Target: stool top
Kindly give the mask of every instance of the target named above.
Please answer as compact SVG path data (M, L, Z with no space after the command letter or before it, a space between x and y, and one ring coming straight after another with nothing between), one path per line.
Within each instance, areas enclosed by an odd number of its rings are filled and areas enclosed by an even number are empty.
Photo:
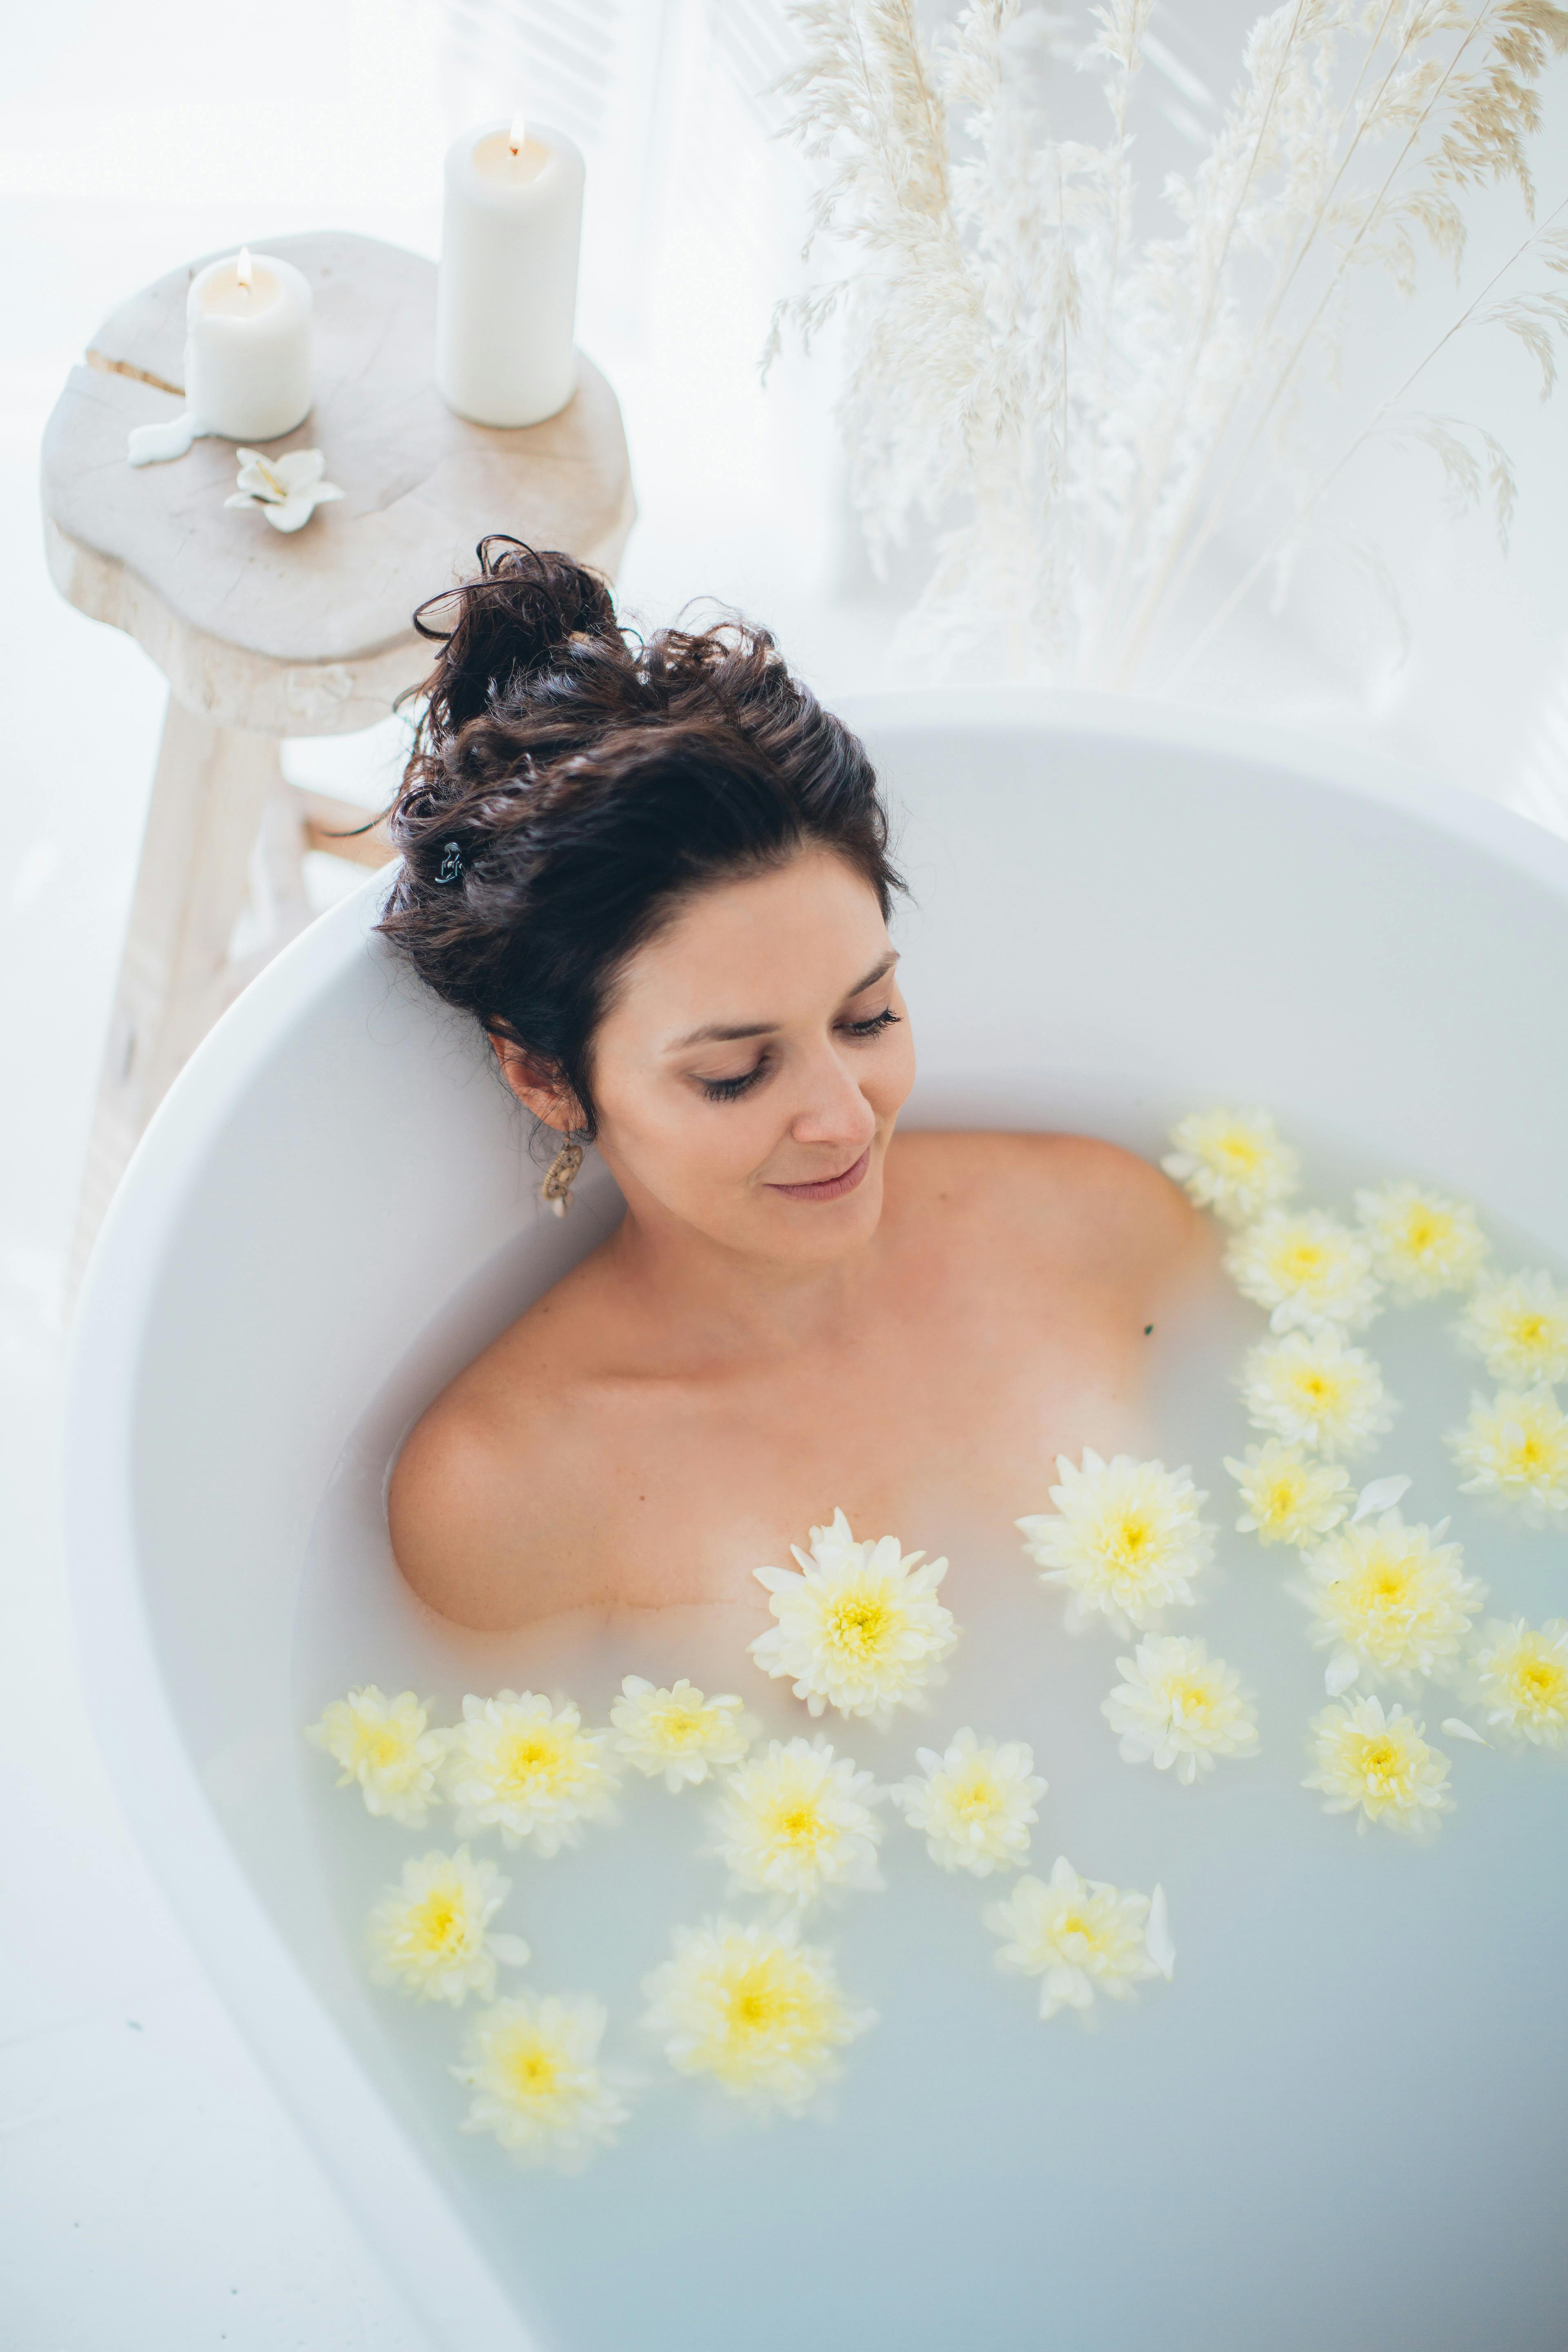
M602 374L579 353L577 392L558 416L529 428L487 428L455 415L434 383L435 264L410 252L353 234L322 233L257 241L300 268L313 287L315 405L297 431L260 446L270 453L317 446L343 495L291 536L275 532L258 512L225 509L237 472L232 441L204 437L183 458L132 468L126 456L129 429L181 413L185 292L205 258L171 273L119 309L96 334L85 365L74 367L45 431L42 465L46 529L55 584L79 607L134 635L163 669L178 699L220 724L286 734L347 731L372 724L428 667L429 651L410 625L415 605L473 569L476 541L493 530L571 553L613 574L636 511L618 403Z

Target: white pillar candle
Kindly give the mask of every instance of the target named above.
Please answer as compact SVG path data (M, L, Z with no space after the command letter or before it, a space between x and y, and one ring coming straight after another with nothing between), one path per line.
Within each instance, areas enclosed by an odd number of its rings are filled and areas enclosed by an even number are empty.
M472 422L508 427L531 425L555 415L572 396L575 380L574 330L584 178L584 160L574 143L558 131L515 119L511 125L489 124L464 134L449 148L446 166L443 234L437 297L437 382L447 404Z
M243 251L235 258L214 262L199 272L188 290L186 316L185 394L190 412L208 432L242 442L268 441L290 431L302 422L311 404L310 338L312 299L309 281L289 261Z

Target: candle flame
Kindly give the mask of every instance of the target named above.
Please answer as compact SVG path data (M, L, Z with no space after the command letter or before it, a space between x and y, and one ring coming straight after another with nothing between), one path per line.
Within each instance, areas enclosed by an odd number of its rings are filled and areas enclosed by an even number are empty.
M525 114L520 110L514 113L509 133L509 146L515 156L524 144L527 137L527 123Z
M253 271L252 258L248 247L242 247L236 264L237 284L246 291L251 290Z

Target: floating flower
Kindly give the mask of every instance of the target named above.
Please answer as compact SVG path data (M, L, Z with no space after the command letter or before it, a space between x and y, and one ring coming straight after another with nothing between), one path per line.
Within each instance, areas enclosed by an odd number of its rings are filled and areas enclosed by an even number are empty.
M1163 1928L1163 1906L1160 1901L1161 1954L1150 1949L1152 1898L1136 1892L1122 1892L1108 1883L1084 1881L1064 1858L1057 1859L1048 1884L1028 1874L1017 1880L1005 1899L988 1906L984 1915L985 1927L1005 1940L994 1958L999 1969L1040 1977L1039 2015L1047 2020L1064 2007L1089 2012L1099 1993L1121 2001L1134 1997L1135 1985L1157 1975L1170 1975L1174 1955Z
M416 1830L424 1827L430 1809L440 1802L437 1775L446 1749L445 1734L428 1729L427 1709L411 1690L389 1698L373 1684L354 1690L328 1705L319 1721L307 1728L306 1738L343 1768L337 1785L360 1784L367 1811Z
M1248 1445L1242 1458L1226 1457L1224 1466L1237 1485L1244 1509L1235 1524L1239 1532L1256 1532L1263 1545L1284 1544L1298 1547L1336 1527L1347 1515L1352 1489L1348 1473L1339 1466L1312 1460L1301 1446L1271 1438L1260 1445Z
M1520 1507L1536 1524L1568 1513L1568 1423L1550 1387L1542 1383L1527 1391L1500 1391L1489 1403L1478 1396L1463 1429L1445 1434L1445 1444L1462 1476L1460 1491L1480 1495Z
M611 1710L615 1751L646 1777L662 1776L671 1791L706 1780L717 1768L737 1762L746 1752L752 1735L739 1697L728 1695L709 1698L684 1677L668 1688L658 1688L643 1677L628 1675Z
M251 449L237 449L238 468L237 490L224 501L226 509L258 509L275 530L290 534L307 523L318 505L342 499L345 493L339 487L324 480L325 458L320 450L295 450L271 458Z
M462 1724L448 1736L447 1787L458 1813L458 1833L465 1837L498 1826L509 1848L527 1842L542 1858L580 1842L584 1822L611 1818L616 1776L608 1757L608 1733L583 1729L577 1707L567 1700L553 1708L548 1697L508 1689L491 1698L464 1697Z
M801 1907L835 1887L880 1888L876 1855L882 1826L871 1808L879 1795L873 1779L823 1740L796 1738L786 1743L771 1741L766 1751L734 1769L723 1784L719 1812L720 1840L717 1851L741 1885L751 1891L775 1895Z
M1501 1384L1521 1388L1568 1380L1568 1297L1544 1271L1535 1270L1482 1280L1472 1292L1456 1330L1463 1345L1482 1357L1489 1375Z
M519 1996L497 2001L473 2018L467 2032L462 2063L449 2071L475 2094L461 2126L466 2133L489 2133L521 2162L577 2171L599 2147L612 2143L630 2111L606 2081L597 2059L607 2015L593 1997Z
M1332 1459L1364 1452L1392 1426L1393 1416L1376 1362L1361 1349L1349 1345L1336 1333L1293 1333L1280 1339L1260 1342L1245 1358L1240 1381L1243 1403L1253 1426L1272 1432L1290 1444L1310 1447Z
M1188 1114L1172 1130L1171 1140L1175 1149L1162 1160L1163 1170L1182 1183L1194 1204L1212 1209L1228 1223L1244 1225L1293 1194L1299 1180L1299 1155L1280 1139L1271 1117L1262 1110L1222 1110Z
M1386 1713L1375 1696L1354 1696L1329 1706L1311 1720L1311 1751L1318 1768L1302 1784L1324 1793L1326 1813L1358 1812L1357 1832L1363 1834L1369 1822L1380 1821L1395 1832L1420 1837L1436 1830L1440 1814L1454 1809L1448 1788L1447 1757L1426 1743L1423 1723L1406 1715L1397 1702Z
M1028 1553L1042 1568L1042 1583L1065 1585L1069 1592L1067 1622L1075 1631L1100 1614L1124 1636L1146 1626L1168 1605L1194 1603L1192 1579L1212 1561L1214 1530L1197 1517L1205 1495L1194 1489L1188 1470L1167 1471L1163 1464L1118 1455L1109 1465L1086 1447L1080 1469L1063 1455L1057 1459L1061 1484L1048 1490L1057 1513L1031 1515L1016 1520Z
M459 2006L471 1991L486 2000L494 1995L498 1960L520 1966L529 1958L529 1947L519 1937L491 1930L489 1924L510 1890L510 1884L489 1859L472 1860L465 1846L452 1855L435 1852L405 1863L400 1884L384 1891L371 1912L368 1929L371 1973L375 1982L394 1986L421 2001L442 2000Z
M980 1877L1020 1864L1029 1854L1030 1827L1037 1818L1037 1801L1047 1793L1047 1783L1035 1774L1031 1746L1019 1741L981 1743L971 1727L959 1729L942 1753L922 1748L916 1752L921 1771L891 1790L890 1795L913 1830L924 1832L931 1858L947 1871L966 1870Z
M672 1958L645 1979L646 2027L661 2037L668 2063L680 2074L710 2075L730 2095L797 2114L839 2069L837 2052L876 2022L874 2011L851 2010L842 1995L829 1957L822 1950L799 1944L793 1921L773 1927L720 1918L674 1932Z
M1487 1724L1511 1739L1561 1750L1568 1740L1568 1620L1557 1619L1533 1629L1523 1619L1515 1622L1493 1621L1486 1623L1468 1677L1477 1703L1485 1709Z
M1367 1243L1324 1212L1279 1210L1269 1213L1239 1234L1226 1251L1225 1266L1244 1295L1270 1312L1270 1328L1278 1333L1300 1328L1310 1332L1364 1328L1381 1311L1382 1300Z
M1422 1190L1413 1182L1400 1181L1355 1193L1355 1206L1370 1242L1375 1270L1403 1299L1415 1299L1468 1287L1475 1279L1490 1246L1481 1232L1473 1207Z
M1329 1693L1336 1696L1364 1673L1372 1682L1395 1681L1409 1686L1419 1677L1448 1677L1456 1671L1486 1591L1480 1581L1464 1577L1460 1546L1439 1541L1443 1529L1405 1525L1397 1508L1342 1528L1309 1557L1300 1594L1312 1612L1311 1639L1334 1650L1329 1667Z
M922 1552L901 1557L897 1538L857 1542L841 1509L828 1528L812 1528L809 1554L792 1547L802 1573L763 1567L753 1573L772 1595L770 1610L778 1623L750 1644L750 1654L773 1677L794 1677L794 1691L819 1717L826 1705L885 1730L897 1706L922 1707L927 1692L944 1678L938 1670L958 1639L952 1618L934 1596L948 1567L945 1558L924 1564Z
M1258 1745L1256 1709L1242 1692L1237 1673L1221 1660L1210 1660L1202 1641L1174 1634L1143 1640L1133 1656L1117 1660L1123 1680L1103 1702L1102 1711L1120 1739L1120 1753L1126 1762L1152 1761L1162 1771L1174 1766L1178 1780L1188 1785L1212 1769L1216 1758L1254 1756Z

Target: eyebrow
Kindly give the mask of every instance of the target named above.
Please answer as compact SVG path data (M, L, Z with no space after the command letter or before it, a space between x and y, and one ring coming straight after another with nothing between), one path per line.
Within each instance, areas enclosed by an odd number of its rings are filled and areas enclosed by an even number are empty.
M706 1024L674 1041L666 1050L674 1053L704 1043L731 1042L773 1034L781 1024L775 1021L742 1024ZM847 992L842 1002L847 1003L864 992L889 971L899 961L897 951L890 951L880 959L867 975Z

